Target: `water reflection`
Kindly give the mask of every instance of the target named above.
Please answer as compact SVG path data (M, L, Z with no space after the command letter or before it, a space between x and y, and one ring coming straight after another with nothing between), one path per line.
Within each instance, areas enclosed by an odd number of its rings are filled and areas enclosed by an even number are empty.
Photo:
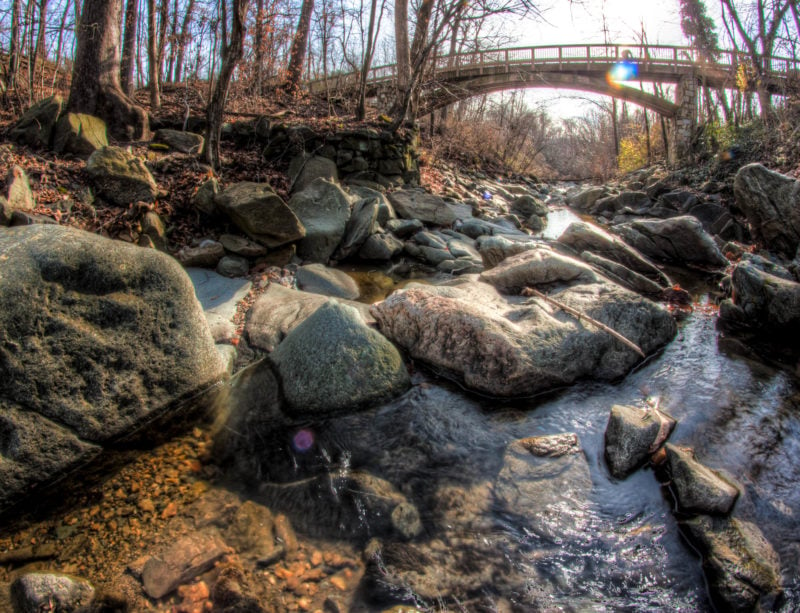
M800 526L800 467L794 460L800 452L800 419L797 384L784 372L719 350L714 316L696 311L683 323L678 338L659 356L617 384L584 382L549 398L512 401L479 398L446 381L418 371L412 391L382 408L312 424L288 423L272 432L271 440L292 440L292 444L262 444L248 464L265 482L283 484L261 486L263 501L291 514L297 525L313 533L365 543L373 536L382 540L372 567L368 566L364 592L372 604L400 601L428 607L454 601L517 603L522 608L574 610L709 610L700 563L683 542L666 496L650 469L641 470L622 482L610 478L603 458L604 430L612 404L644 405L655 401L679 421L671 441L694 448L702 463L728 472L745 487L734 515L757 524L780 554L790 604L796 589ZM575 432L581 453L521 468L511 452L513 440ZM396 518L412 508L413 522Z

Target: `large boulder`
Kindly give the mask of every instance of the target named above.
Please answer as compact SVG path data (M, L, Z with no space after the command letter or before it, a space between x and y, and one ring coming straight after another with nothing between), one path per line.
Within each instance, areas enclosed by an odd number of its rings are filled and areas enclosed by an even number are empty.
M794 257L800 245L800 181L769 170L760 164L750 164L740 169L735 177L734 190L736 205L747 217L754 238L766 248L777 252L790 258Z
M372 405L403 392L410 387L410 379L404 363L398 351L388 340L366 325L357 309L331 301L326 303L290 333L271 355L280 377L287 402L287 410L295 414L319 416L348 409L358 409Z
M26 212L31 212L35 207L35 199L32 192L27 174L23 168L19 166L14 166L10 168L6 178L6 194L7 198L0 197L0 224L7 225L11 222L12 217L15 211Z
M262 351L272 352L290 332L330 300L323 295L291 289L278 284L272 283L256 300L248 314L244 332L251 346ZM370 314L368 305L354 302L343 301L347 304L359 310L366 324L371 324L375 321Z
M501 295L494 286L467 276L440 286L411 285L371 308L381 331L409 352L412 357L431 364L439 371L450 372L472 389L498 396L524 396L563 386L585 377L612 380L625 375L640 359L635 352L609 334L539 298ZM580 283L550 293L551 298L608 326L649 353L671 340L677 330L672 316L662 307L608 282ZM515 283L528 284L524 278Z
M302 155L296 157L291 160L288 173L291 183L291 189L292 193L301 192L317 179L321 178L334 183L338 182L339 178L338 170L335 162L329 158L321 156L312 156Z
M74 229L55 225L35 225L0 230L0 257L3 261L3 272L0 276L0 382L0 511L41 485L61 477L103 450L105 446L163 415L165 419L179 400L210 386L223 376L223 367L190 280L176 260L160 252L110 240Z
M570 206L582 211L586 211L593 207L596 201L606 195L608 190L604 187L589 187L572 193L567 196L567 201Z
M584 222L572 222L557 240L560 244L568 246L577 254L587 251L620 264L633 271L642 275L666 288L672 285L670 281L662 271L642 254L619 238L612 235L597 226Z
M680 523L690 541L703 557L703 567L712 599L719 611L745 612L773 610L782 591L780 565L777 553L754 524L736 519L701 516Z
M426 223L441 226L450 226L459 219L468 219L472 217L472 207L464 204L448 202L438 196L428 193L421 189L407 189L388 193L388 199L399 216L406 219L416 219Z
M49 147L52 140L53 132L64 105L63 98L57 94L38 102L28 109L9 130L9 137L16 142L40 149L45 149Z
M337 260L345 259L359 250L376 229L378 216L380 209L380 200L376 197L362 199L355 204L350 217L346 225L345 234L335 254Z
M665 441L675 426L675 420L654 408L640 408L621 405L614 405L611 410L608 424L605 433L605 457L611 473L615 478L623 478L644 464L648 459Z
M82 157L88 157L96 151L108 145L107 125L102 119L91 115L72 113L66 113L61 116L56 126L54 141L54 150L59 154L67 153Z
M86 169L99 195L105 200L113 204L124 206L140 201L150 202L154 200L158 193L158 188L151 174L142 160L134 156L123 149L111 146L106 146L92 153L87 162Z
M684 265L693 265L715 269L725 268L729 263L712 238L703 228L699 220L691 216L681 216L663 220L639 220L617 226L616 230L626 242L645 255L654 259Z
M800 330L800 284L763 270L754 262L744 261L734 268L731 279L734 301L722 303L720 313L721 320L731 323L742 324L755 328L760 328L779 333L786 338L793 338Z
M337 184L320 178L315 180L302 191L294 194L288 203L289 207L303 224L306 230L306 235L298 244L298 254L301 258L314 262L327 263L342 240L345 236L346 227L351 213L351 200Z
M244 232L252 239L270 248L299 240L306 235L306 229L296 215L269 185L249 182L240 182L226 188L214 198L215 204Z

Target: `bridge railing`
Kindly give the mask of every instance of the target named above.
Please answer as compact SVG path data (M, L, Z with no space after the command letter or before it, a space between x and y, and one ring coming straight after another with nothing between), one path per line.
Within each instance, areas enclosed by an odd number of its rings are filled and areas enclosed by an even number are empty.
M458 71L467 68L494 67L502 65L512 66L522 64L538 65L605 64L626 60L634 61L655 67L670 67L677 68L702 64L717 65L721 67L735 67L741 65L749 65L749 57L743 53L722 50L712 61L705 60L697 50L691 47L648 45L576 45L542 46L484 50L436 57L436 72ZM768 70L777 75L800 72L800 61L789 58L769 57L764 64ZM374 82L394 78L394 65L376 67L370 71L369 81Z
M435 72L438 77L457 76L462 72L479 72L484 68L496 69L505 66L509 71L519 66L573 68L580 65L590 69L625 60L635 61L640 67L678 70L694 66L734 70L739 66L750 66L750 58L744 53L725 50L721 51L711 60L704 58L696 49L689 47L654 45L578 44L568 45L538 46L483 50L437 57L435 61ZM764 66L770 76L779 78L800 76L800 60L782 57L764 58ZM368 74L368 82L374 85L394 80L396 70L395 65L373 67ZM327 83L334 88L355 86L359 76L354 73L329 76Z

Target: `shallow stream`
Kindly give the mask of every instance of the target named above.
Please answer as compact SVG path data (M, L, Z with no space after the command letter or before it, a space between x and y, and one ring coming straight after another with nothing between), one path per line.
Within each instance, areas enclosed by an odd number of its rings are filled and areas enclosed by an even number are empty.
M800 396L796 379L786 372L755 359L739 342L723 338L716 328L716 316L705 295L698 295L699 306L681 324L677 338L664 350L617 384L585 382L546 397L509 401L478 397L424 370L415 374L415 387L403 397L382 408L321 423L305 423L281 433L261 460L266 479L293 482L333 470L365 470L389 482L419 508L424 529L404 555L415 558L402 573L387 569L384 586L376 593L424 608L443 606L474 610L504 602L526 610L711 611L699 559L681 535L671 510L671 498L648 468L620 482L610 477L604 461L604 432L612 404L657 405L679 421L670 442L693 448L699 461L731 474L744 488L733 515L758 525L780 556L786 594L780 610L800 610L800 462ZM587 461L592 486L569 491L571 483L556 476L552 500L539 500L527 514L501 512L487 497L502 470L505 447L517 438L575 432ZM357 521L341 518L341 509L328 510L337 519L326 522L324 506L309 493L306 508L296 495L286 506L274 498L268 502L283 508L298 528L330 538L337 532L363 546L371 532L366 513ZM313 446L300 452L289 441L301 429L313 436ZM375 603L356 607L374 611ZM460 498L456 505L447 496Z

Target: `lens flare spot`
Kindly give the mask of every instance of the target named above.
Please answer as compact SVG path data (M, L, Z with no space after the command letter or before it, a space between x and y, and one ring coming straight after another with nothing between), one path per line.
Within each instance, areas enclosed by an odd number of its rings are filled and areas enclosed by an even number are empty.
M638 67L633 61L623 61L614 65L607 74L607 80L611 85L636 79L638 75Z
M302 429L295 434L292 440L293 448L298 452L306 452L310 450L314 444L314 433L307 429Z

